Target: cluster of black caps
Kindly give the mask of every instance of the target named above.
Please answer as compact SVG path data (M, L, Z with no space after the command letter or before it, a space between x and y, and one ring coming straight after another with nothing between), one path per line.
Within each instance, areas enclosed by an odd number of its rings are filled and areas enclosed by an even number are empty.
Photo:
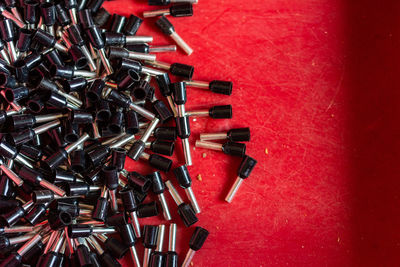
M186 64L158 62L154 53L176 51L176 45L152 46L153 37L135 35L144 20L132 14L129 18L117 14L111 15L102 6L104 0L49 0L4 0L0 5L0 128L0 266L12 267L26 265L43 267L68 266L120 266L119 259L129 252L135 266L178 266L178 256L175 251L176 223L169 223L169 239L167 252L163 252L165 225L140 225L138 218L158 216L160 212L166 221L173 220L163 191L167 190L177 205L177 212L187 228L199 221L196 215L200 209L191 187L192 181L187 167L192 165L189 142L190 131L189 116L206 116L217 119L232 118L232 109L230 105L215 106L202 110L185 111L186 87L198 87L220 94L231 95L233 83L225 81L202 82L192 80L194 68ZM241 181L249 176L257 161L245 154L245 145L238 141L250 141L249 128L241 128L222 133L203 133L195 146L220 150L243 159L238 171L239 176L226 200L230 203ZM192 16L194 0L180 1L166 9L144 12L143 17L160 16L156 24L163 33L168 34L188 55L193 51L178 35L166 15L178 17ZM179 136L182 143L186 163L172 170L179 185L184 189L189 201L184 203L171 181L163 181L162 174L170 171L175 142ZM195 227L183 265L188 267L195 252L201 248L209 233L203 227ZM156 171L148 174L125 170L125 160L127 156L136 161L144 160ZM145 249L143 259L139 259L135 246L140 239ZM149 5L169 5L169 0L149 0ZM182 81L171 83L169 74L176 76ZM208 140L229 140L222 145Z

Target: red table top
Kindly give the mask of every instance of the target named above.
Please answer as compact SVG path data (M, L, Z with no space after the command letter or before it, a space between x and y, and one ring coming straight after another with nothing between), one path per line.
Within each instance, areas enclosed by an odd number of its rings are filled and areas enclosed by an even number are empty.
M232 120L191 119L192 135L190 139L192 146L201 132L213 132L238 127L251 127L252 137L247 146L247 153L259 161L249 180L245 181L231 204L222 201L235 178L240 159L230 157L220 152L192 148L194 165L189 169L193 180L193 189L202 209L198 225L210 230L210 236L193 260L193 266L389 266L400 261L399 206L399 165L397 161L400 149L398 123L395 119L400 113L398 82L400 31L398 25L399 1L387 1L380 5L375 1L344 1L232 0L199 0L199 4L194 6L194 16L189 18L170 18L179 34L195 51L190 57L180 53L157 54L159 61L188 63L195 66L194 79L209 81L214 79L231 80L234 84L232 97L224 96L197 89L189 89L187 109L222 104L233 104L233 116ZM159 8L146 6L146 1L118 0L103 4L109 11L127 15ZM183 260L193 228L185 228L177 215L174 202L166 193L178 230L177 249ZM146 19L138 34L155 36L154 44L172 44L168 37L162 36L154 25L155 19ZM135 163L128 160L128 170L151 171L142 163ZM160 218L142 219L141 224L169 224ZM177 141L178 161L182 162L182 152ZM176 186L175 177L170 173L163 178L173 180ZM141 260L143 255L141 245L137 245ZM131 266L129 259L124 259L124 265Z

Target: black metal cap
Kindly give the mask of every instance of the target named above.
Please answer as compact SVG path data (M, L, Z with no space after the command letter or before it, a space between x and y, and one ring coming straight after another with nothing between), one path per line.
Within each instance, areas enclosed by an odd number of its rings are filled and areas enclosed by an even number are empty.
M64 149L60 149L60 150L44 160L44 161L41 162L41 166L47 170L51 170L53 171L59 166L66 160L67 160L68 155Z
M104 27L110 19L111 15L105 8L101 7L97 13L95 15L93 19L95 23L98 27Z
M168 5L170 2L170 0L148 0L148 5L156 5L158 6L163 5L161 6Z
M151 147L149 148L155 153L170 156L172 156L174 149L174 142L165 141L156 139L156 140L151 143Z
M169 35L170 35L175 32L174 26L172 24L165 16L161 16L156 22L156 25L164 34Z
M103 166L101 171L101 175L103 178L108 189L113 190L117 188L118 186L118 171L116 167L114 166Z
M134 190L128 187L127 187L118 192L121 198L125 211L130 212L136 211L138 204L136 200Z
M122 111L115 111L112 115L108 124L108 129L111 133L118 134L122 132L123 128L123 122L124 116Z
M118 231L122 240L125 245L129 247L134 246L137 240L132 224L123 224L118 227Z
M86 97L92 102L96 102L100 100L102 93L103 90L105 86L105 82L101 79L95 79L89 88L86 93Z
M244 157L245 155L246 149L246 145L242 143L240 143L228 141L229 142L224 143L222 147L222 151L226 154L239 157Z
M151 180L150 180L144 176L134 171L132 172L130 172L128 177L128 181L131 186L137 190L142 192L146 192L150 189L151 185Z
M35 24L38 22L40 15L38 11L39 2L32 0L28 0L24 2L25 6L24 11L24 19L27 23L31 24Z
M174 96L174 100L177 105L182 105L186 103L187 102L186 87L185 83L183 82L175 82L177 83L172 83L170 86Z
M25 215L25 211L22 207L18 206L13 210L4 214L0 215L0 226L4 226L11 227L14 225Z
M143 141L139 140L138 140L134 142L127 154L130 158L136 161L139 160L140 155L142 154L145 148L145 144Z
M126 39L125 35L119 32L107 32L105 33L104 34L104 39L107 46L124 46L126 43Z
M88 237L91 235L92 231L91 227L90 225L80 224L72 224L68 226L68 236L69 238Z
M33 35L33 33L31 30L25 29L20 29L19 32L19 36L18 41L16 46L20 52L25 52L29 50L30 48L31 43Z
M104 48L105 44L101 31L97 26L94 25L86 29L86 35L91 43L96 49L100 49Z
M251 157L249 156L245 156L242 161L239 167L238 172L238 176L243 179L244 179L248 178L256 164L257 164L257 161Z
M75 256L78 264L82 267L88 267L92 266L92 263L89 249L84 245L79 245L76 250L75 252L76 254Z
M227 138L231 141L237 142L244 141L250 141L250 128L248 127L244 128L240 128L232 129L227 132Z
M151 179L152 183L152 189L153 193L158 194L160 194L164 192L165 190L165 185L162 179L160 172L156 171L148 175L149 179Z
M112 267L119 267L122 265L107 251L104 252L104 253L99 256L101 260L101 262L105 265L103 266Z
M71 23L71 19L70 16L61 3L55 5L56 12L56 16L58 23L62 26L66 26Z
M217 119L228 119L232 118L232 106L230 105L222 105L220 106L215 106L211 108L210 107L209 113L210 117Z
M173 113L170 110L163 101L159 100L157 100L152 103L152 107L155 112L161 123L166 123L166 122L174 117Z
M65 185L65 189L68 196L84 196L88 195L90 189L88 184L82 182L79 182L75 183L68 183Z
M209 234L209 232L205 229L201 227L196 227L194 232L189 242L189 245L192 250L196 251L200 249L203 245L207 238Z
M12 20L8 19L4 19L0 21L0 30L1 36L3 41L8 42L14 40L15 34L14 30L14 26Z
M145 248L155 248L157 244L157 239L159 227L155 225L144 225L143 230L143 244Z
M173 170L174 174L176 177L178 182L182 188L187 188L191 186L192 180L189 173L188 169L187 169L186 165L181 165Z
M135 70L134 69L130 69L126 72L126 76L122 78L120 82L118 84L118 89L127 89L129 88L136 83L140 81L140 77L139 73Z
M163 96L165 97L171 95L172 92L170 86L171 82L168 73L164 73L164 74L156 76L156 80L160 91Z
M148 203L142 204L139 205L137 211L137 216L140 218L144 218L149 217L158 216L159 212L159 209L156 201L153 201Z
M38 29L33 37L33 41L35 41L42 45L46 47L52 47L55 45L56 41L56 39L50 34L46 32L41 29Z
M170 14L175 17L182 17L193 16L193 7L191 3L179 3L181 4L176 4L171 6L170 9Z
M45 2L40 5L41 14L43 19L43 23L47 26L51 26L55 24L56 20L56 9L54 4L50 2Z
M155 168L164 172L169 172L170 169L173 163L171 159L167 158L157 154L151 154L149 160L149 165Z
M83 150L75 150L70 154L71 164L71 169L75 172L80 173L85 171L86 169L86 160L85 151Z
M108 96L107 100L111 102L117 106L120 107L126 108L130 106L131 101L128 97L123 94L122 94L115 90L112 90L110 94Z
M128 19L125 25L124 30L124 34L129 35L135 35L140 27L143 21L143 20L136 16L132 14Z
M198 219L195 212L192 207L192 206L186 203L182 203L182 204L178 206L178 213L180 216L183 222L186 227L189 227L194 224L198 221Z
M88 163L92 165L93 167L97 167L101 164L100 163L104 161L108 155L110 151L110 148L107 146L101 146L87 153L87 157Z
M139 132L139 125L138 116L136 112L132 110L129 110L125 112L125 132L128 134L135 134Z
M97 201L97 202L93 211L92 218L96 220L104 222L106 220L108 212L109 207L109 203L107 199L103 198L99 198Z
M116 213L111 216L108 216L106 220L106 225L111 226L117 226L125 224L127 224L127 222L126 218L125 213Z
M168 251L165 256L165 267L178 267L178 254L174 251Z
M176 141L177 137L177 128L175 127L159 127L155 129L153 134L156 139L163 140Z
M173 63L172 65L171 63L170 70L171 74L189 79L193 79L192 78L194 71L194 67L189 65L178 63Z
M117 239L116 239L112 237L108 237L104 244L105 244L105 248L111 253L111 255L118 259L119 259L123 258L125 254L129 251L129 247L124 244Z
M36 204L41 204L48 203L54 200L54 193L50 190L34 190L32 193L32 201Z
M156 251L154 251L150 256L149 265L147 266L152 267L164 267L165 257L164 253Z
M190 135L191 134L190 129L189 119L186 115L185 117L176 117L177 133L178 136L182 139L188 138Z
M119 47L109 47L108 55L109 59L126 58L129 56L129 50L128 52L125 48Z
M36 225L37 224L45 219L46 219L46 213L47 209L46 205L42 204L36 204L25 216L24 218L28 223L32 225Z
M53 213L55 212L50 212L48 217L48 221L51 228L51 229L56 230L63 228L71 224L72 222L72 217L69 213L62 211L61 212Z
M124 168L126 156L126 150L122 148L116 148L112 149L112 161L111 165L115 167L118 170L116 171L120 171Z
M151 88L150 84L146 81L145 80L141 80L136 86L134 86L131 92L131 95L137 100L142 100L146 99L146 98L149 93L151 89Z
M80 25L84 28L82 29L86 29L90 27L94 26L94 23L91 12L89 9L83 9L78 12L79 19Z
M228 81L224 81L214 80L209 83L209 87L211 91L215 93L227 95L231 95L232 91L232 86L233 86L232 82Z
M110 26L110 31L116 33L122 33L123 30L126 22L126 17L121 15L115 14L114 14L112 19L111 28Z

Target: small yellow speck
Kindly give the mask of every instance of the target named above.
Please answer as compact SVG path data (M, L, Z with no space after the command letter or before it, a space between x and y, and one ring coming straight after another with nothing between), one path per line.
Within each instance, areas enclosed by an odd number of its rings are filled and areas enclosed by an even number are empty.
M202 177L201 174L198 174L197 177L198 180L201 181L202 181Z
M202 157L205 158L206 158L207 154L206 153L202 153Z
M265 154L268 155L269 151L268 152L268 148L265 148Z

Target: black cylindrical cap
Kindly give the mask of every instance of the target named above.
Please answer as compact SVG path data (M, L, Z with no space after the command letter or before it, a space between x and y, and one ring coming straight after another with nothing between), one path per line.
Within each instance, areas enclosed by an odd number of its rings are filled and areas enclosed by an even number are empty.
M25 210L21 207L19 206L7 213L0 215L0 226L4 226L11 227L17 223L25 214Z
M116 148L112 149L112 161L111 165L115 167L118 170L116 171L120 171L124 168L126 156L126 150L122 148Z
M14 267L18 267L21 266L22 256L17 253L18 252L14 252L11 254L3 261L2 262L0 266Z
M123 224L125 225L120 225L118 228L120 236L124 244L129 247L134 246L137 240L132 224Z
M35 225L42 221L46 218L46 213L47 209L46 205L42 204L36 204L24 217L27 222L32 225Z
M91 0L87 6L87 7L94 15L97 12L102 5L105 0L92 0L92 2Z
M163 140L176 141L177 137L177 131L176 127L159 127L154 130L154 136L156 139Z
M129 110L125 112L125 132L128 134L134 134L138 133L139 129L139 124L138 117L137 113L133 110Z
M92 102L95 102L100 100L102 93L103 90L105 86L105 82L101 79L96 79L91 85L86 93L86 97Z
M126 22L126 18L127 17L123 16L117 14L114 14L113 16L112 23L110 29L111 32L120 33L122 33L123 30Z
M173 114L163 101L159 100L157 100L152 103L152 105L153 109L160 120L161 123L165 123L169 120L175 116Z
M35 146L24 144L20 147L19 153L22 155L23 155L29 159L30 159L36 162L40 160L43 154L42 150L39 148Z
M181 4L176 4L171 6L170 9L170 14L175 17L183 17L192 16L193 14L193 7L191 3L179 3Z
M155 248L157 244L157 239L159 227L155 225L144 225L143 230L143 244L145 248Z
M0 31L2 39L2 40L6 42L13 41L13 40L15 36L14 28L12 20L8 19L2 19L4 20L0 21Z
M78 45L80 46L85 44L85 43L81 35L81 31L78 25L72 24L74 25L70 25L67 29L68 33L68 36L70 40L73 44Z
M71 164L71 169L76 172L80 173L86 170L86 158L84 150L75 150L70 154Z
M178 213L186 227L189 227L194 224L198 221L196 214L193 209L192 206L186 203L182 203L182 204L178 206Z
M98 12L97 12L93 18L93 19L95 23L98 27L104 27L110 19L111 15L105 8L101 7Z
M127 224L127 222L126 218L125 213L116 213L111 216L108 216L106 220L106 225L111 226L117 226L125 224Z
M86 79L82 77L77 77L79 78L75 78L72 80L62 80L61 83L63 87L64 90L69 93L70 92L82 92L83 89L86 88L86 87L88 83Z
M125 188L119 191L119 193L121 197L124 208L126 212L132 212L137 210L138 204L135 197L135 193L134 190L128 187Z
M191 186L192 181L188 170L185 164L174 169L173 171L178 181L178 182L182 188L187 188Z
M56 9L54 4L49 2L46 2L42 4L41 3L40 8L43 20L43 23L47 26L51 26L55 24L56 18Z
M134 142L127 154L130 158L136 161L138 160L140 156L143 152L145 148L145 144L143 141L139 140L138 140Z
M26 83L28 81L29 75L29 70L24 60L22 59L17 59L13 64L15 71L15 75L16 79L20 82Z
M211 108L210 107L209 113L210 117L217 119L228 119L232 118L232 106L230 105L222 105L220 106L215 106Z
M80 47L76 45L72 45L68 51L69 54L72 60L75 64L75 67L78 69L82 69L86 67L88 63L87 59L83 52L82 51L81 47Z
M243 179L244 179L248 178L256 164L257 164L257 161L251 157L249 156L245 156L242 161L238 170L238 176Z
M148 0L148 5L153 5L162 6L170 4L170 0Z
M73 173L69 171L65 171L60 169L57 169L54 173L54 180L53 178L54 183L62 183L60 182L69 183L74 183L76 182L76 178Z
M124 28L124 34L129 35L135 35L143 21L143 20L136 16L132 14L127 21Z
M33 32L31 30L25 29L20 29L19 32L19 36L17 44L17 46L16 46L20 52L25 52L29 50L30 49L31 41L33 36Z
M132 89L131 94L136 100L144 100L148 94L150 90L150 85L147 81L143 80L142 80Z
M105 247L111 254L113 256L118 259L120 259L129 251L129 247L122 243L117 239L110 237L105 241Z
M91 235L92 231L91 227L90 225L80 224L72 224L68 226L68 236L71 238L85 237L89 237Z
M165 141L156 139L156 140L151 143L151 145L150 149L154 152L158 154L166 155L168 156L172 156L174 149L174 142Z
M100 49L104 48L105 44L101 31L97 26L92 26L86 29L86 35L91 43L96 49Z
M34 116L30 114L18 114L9 117L10 123L14 131L25 128L29 128L33 126L34 125L36 121Z
M156 25L164 34L169 35L170 35L175 32L174 26L172 24L165 16L161 16L156 22Z
M101 99L101 100L96 103L96 120L103 122L105 122L109 121L110 118L112 114L111 114L109 102Z
M237 142L244 141L250 141L250 128L246 127L248 128L240 128L232 129L227 132L227 138L231 141Z
M13 197L16 193L14 184L11 179L10 179L4 174L0 176L0 197L4 197L9 198Z
M137 72L133 69L129 69L126 74L126 75L118 84L118 89L127 89L136 83L139 82L140 78L140 76L138 72Z
M178 136L182 139L188 138L190 135L191 134L190 129L189 119L186 115L185 117L176 117L177 133Z
M78 12L79 20L80 23L83 28L86 29L90 27L94 26L93 17L92 19L91 11L88 9L83 9Z
M50 34L40 29L38 29L33 37L33 40L46 47L52 47L55 45L56 41L54 37Z
M79 182L75 183L69 183L65 185L65 189L68 196L86 196L89 192L90 189L88 184L82 182Z
M93 122L93 117L91 113L81 110L71 110L69 114L68 118L72 124L89 124Z
M123 94L122 94L115 90L112 90L110 94L108 96L107 100L119 107L128 108L131 102L130 98Z
M151 181L149 179L142 175L134 171L132 172L130 172L128 177L128 181L131 186L137 190L142 192L146 192L150 189L151 185Z
M44 55L44 57L48 62L51 65L64 66L64 61L61 57L56 49L52 49Z
M149 52L149 50L150 46L146 43L142 43L144 44L138 44L126 45L126 48L130 51L142 53L146 53L147 55Z
M101 172L101 174L103 178L108 189L113 190L117 188L118 186L118 171L116 167L114 166L103 166Z
M185 83L183 82L175 82L177 83L173 83L170 85L174 96L174 100L177 105L182 105L186 103L187 102L186 87Z
M107 199L103 198L99 198L97 201L97 202L93 211L92 218L99 221L103 221L104 222L106 220L109 207L109 203Z
M88 163L92 165L93 167L97 167L99 166L101 162L105 160L109 153L110 149L108 146L101 146L87 153L87 157Z
M169 251L166 253L165 260L165 267L178 267L178 254L174 251Z
M58 230L61 228L63 228L71 224L72 222L72 217L69 213L62 211L60 212L56 212L58 213L51 212L48 217L48 221L50 226L53 230Z
M76 250L75 254L77 255L75 256L80 267L91 267L92 265L90 253L89 249L84 245L79 245Z
M129 54L129 50L128 52L125 48L119 47L110 47L108 53L108 55L109 59L126 58L128 58Z
M123 122L124 116L122 111L117 111L113 113L110 119L108 126L108 130L113 133L116 134L118 134L122 132L123 128Z
M192 250L196 251L200 249L203 245L207 238L209 234L209 232L205 229L201 227L196 227L194 232L189 242L189 245Z
M78 124L72 124L70 120L67 120L63 122L64 128L64 133L63 131L64 136L63 138L66 143L71 143L75 142L79 139L80 135L80 131L79 133L80 128Z
M106 45L111 46L124 46L126 43L126 38L124 34L117 32L108 32L104 33L104 38Z
M56 17L59 24L64 27L70 24L71 23L71 19L69 14L68 13L64 8L62 4L61 5L60 3L55 6L56 12Z
M222 147L222 151L226 154L234 156L243 157L245 156L246 149L246 145L242 143L240 143L228 141L229 142L224 143Z
M137 215L139 218L143 218L157 216L159 213L159 209L156 201L153 201L148 203L142 204L139 205L137 211Z
M50 190L34 190L32 194L32 199L35 204L41 204L48 203L54 200L54 193Z
M170 86L171 82L168 73L164 73L164 74L156 76L156 80L160 91L163 96L165 97L171 95L172 92Z
M24 20L29 24L35 24L38 22L40 15L38 11L38 2L33 0L28 0L23 3L25 3L24 14Z
M209 82L209 87L211 91L215 93L227 95L231 95L232 91L232 86L233 86L232 82L227 81L223 81L216 80Z
M164 172L169 172L170 169L172 165L172 160L170 159L157 154L151 154L149 160L149 165L155 168Z
M192 78L194 71L194 67L189 65L178 63L173 63L172 65L171 63L170 70L171 74L189 79L193 79Z
M165 263L165 257L164 253L156 251L154 251L150 256L149 265L147 266L152 267L164 267Z
M162 179L160 172L156 171L147 176L152 180L152 189L153 193L158 194L160 194L164 192L165 190L165 185Z
M121 267L121 264L107 251L104 252L104 253L100 255L101 262L103 263L105 267Z
M45 159L47 160L42 161L42 167L43 167L48 170L52 170L53 171L59 166L67 159L68 155L65 150L62 149L60 150L49 157Z
M122 71L132 69L139 73L142 71L142 66L140 62L125 57L127 57L128 56L124 56L123 58L119 60L118 65L119 71ZM126 49L121 48L110 48L110 53L111 55L111 50L115 49L116 50L120 50L119 52L117 51L117 53L121 53L121 50L126 51L122 53L127 53ZM119 57L118 55L117 57Z
M25 166L22 166L18 173L21 179L25 180L24 181L29 183L33 185L37 185L39 182L39 180L43 179L43 178L42 174L38 171Z

